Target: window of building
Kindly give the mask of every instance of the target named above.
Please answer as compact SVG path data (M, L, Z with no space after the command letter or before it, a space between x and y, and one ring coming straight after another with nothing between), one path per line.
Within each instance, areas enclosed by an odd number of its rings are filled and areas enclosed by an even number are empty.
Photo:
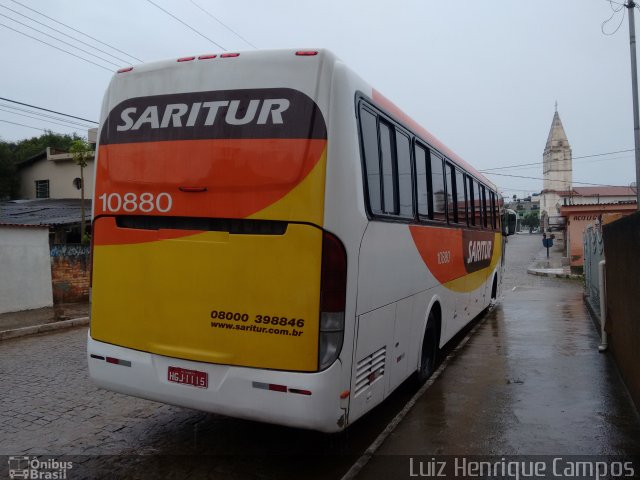
M35 182L36 198L49 198L49 180L36 180Z

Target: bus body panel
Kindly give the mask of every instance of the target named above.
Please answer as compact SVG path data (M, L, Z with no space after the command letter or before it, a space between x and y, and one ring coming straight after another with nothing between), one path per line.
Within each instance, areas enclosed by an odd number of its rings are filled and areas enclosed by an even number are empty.
M235 63L245 62L249 71L269 71L258 79L231 64L196 62L192 66L170 65L143 66L135 74L118 77L112 81L103 113L96 179L93 299L91 335L99 341L165 356L212 363L294 371L315 371L318 367L318 328L327 141L326 120L327 101L321 60L292 70L291 63L299 59L276 56L270 59L250 53ZM291 71L290 86L271 85L268 79L279 62Z
M131 366L114 365L88 356L89 372L92 379L98 386L114 391L147 399L235 417L321 431L329 433L339 431L344 428L344 411L337 400L340 394L341 364L337 362L327 370L319 373L287 373L287 387L296 391L309 391L309 395L269 390L262 387L271 384L283 385L282 372L196 362L161 356L96 341L88 336L88 352L99 352L104 356L129 359ZM169 366L207 372L210 384L207 389L173 383L167 380L167 370ZM330 402L326 399L333 398L337 401Z
M320 50L317 56L296 57L293 52L247 52L234 59L194 62L188 65L164 62L134 68L135 75L115 76L105 96L96 180L93 306L88 352L91 378L105 388L150 399L234 416L329 432L343 429L379 403L418 368L428 314L437 302L442 313L441 347L489 304L492 277L499 274L500 234L489 230L471 232L467 227L379 221L367 213L357 111L359 98L367 98L394 119L490 186L494 187L330 53ZM338 358L328 369L317 372L322 231L336 236L346 251L347 271L343 344ZM245 312L251 321L269 310L269 317L304 318L304 334L296 336L237 329ZM120 219L126 213L112 209L131 192L156 207L142 216L160 218L160 228L133 229ZM250 222L286 224L286 232L266 235L185 228L190 218L241 222L233 225L251 229ZM212 383L205 390L166 381L168 366L207 372ZM491 261L467 272L465 261L470 241L492 242ZM278 122L280 109L286 122L286 104L299 106L296 125L283 134ZM438 254L445 248L452 250L455 265L438 265ZM129 360L131 366L111 365L93 355ZM203 128L215 102L222 102L208 128ZM205 116L193 112L206 103L211 104ZM166 212L167 196L171 194L172 212ZM244 128L233 123L251 117ZM273 383L277 391L263 388Z
M188 232L177 230L150 230L136 231L138 243L94 246L94 267L97 273L93 280L93 314L92 337L99 341L166 356L220 364L303 371L317 370L318 323L322 230L308 225L289 224L282 235L247 235L224 232ZM126 238L128 229L118 227L114 217L101 217L94 222L96 239L113 237ZM166 233L175 238L164 238ZM140 241L143 234L147 241Z

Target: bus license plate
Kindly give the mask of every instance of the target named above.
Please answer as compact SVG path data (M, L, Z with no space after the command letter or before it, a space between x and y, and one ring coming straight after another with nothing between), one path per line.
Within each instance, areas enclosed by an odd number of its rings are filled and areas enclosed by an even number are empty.
M189 385L201 388L208 388L208 374L204 372L177 367L169 366L168 369L168 381L176 383Z

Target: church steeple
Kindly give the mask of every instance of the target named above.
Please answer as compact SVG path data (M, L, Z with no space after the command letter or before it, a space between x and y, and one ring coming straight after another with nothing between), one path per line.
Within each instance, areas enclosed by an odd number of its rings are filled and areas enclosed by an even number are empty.
M541 208L547 215L552 216L559 215L559 206L560 196L559 192L566 192L571 190L572 186L572 153L570 145L557 109L557 103L544 151L543 158L543 172L544 178L541 204Z
M569 146L568 140L562 123L557 110L557 102L556 104L556 108L546 144L545 151L550 148L554 147Z

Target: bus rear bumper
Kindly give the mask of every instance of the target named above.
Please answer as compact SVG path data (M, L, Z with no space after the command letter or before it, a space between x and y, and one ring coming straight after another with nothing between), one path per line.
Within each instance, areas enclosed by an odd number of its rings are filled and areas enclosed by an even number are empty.
M336 432L343 429L345 412L340 405L341 364L338 360L326 371L315 373L284 372L195 362L142 352L97 341L88 336L87 355L90 376L95 384L109 390L156 401L234 417L326 432ZM207 389L168 381L168 370L170 366L207 373L208 382ZM269 390L269 384L279 386L276 390Z

